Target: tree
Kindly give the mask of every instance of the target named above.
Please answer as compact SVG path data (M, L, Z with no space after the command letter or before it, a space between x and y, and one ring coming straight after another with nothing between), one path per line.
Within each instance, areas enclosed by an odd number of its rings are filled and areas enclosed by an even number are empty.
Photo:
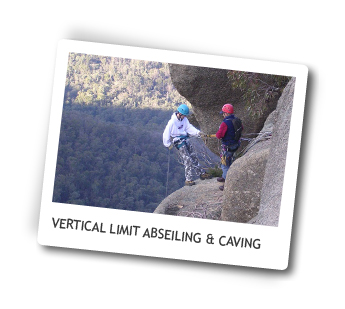
M234 89L239 89L242 93L241 98L245 104L249 112L254 116L261 116L265 110L268 104L275 98L280 97L283 90L289 81L291 77L274 75L250 72L238 71L229 70L228 77L230 80Z
M70 53L68 61L68 65L65 86L65 95L64 102L67 104L74 104L99 105L103 106L112 105L121 106L131 108L138 108L175 109L179 103L187 103L185 99L178 94L177 90L173 87L168 68L166 63L130 59L106 57L101 56Z

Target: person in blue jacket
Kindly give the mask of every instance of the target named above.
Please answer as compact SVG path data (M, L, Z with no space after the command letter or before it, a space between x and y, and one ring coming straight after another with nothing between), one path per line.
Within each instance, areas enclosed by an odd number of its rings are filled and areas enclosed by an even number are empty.
M230 104L225 104L220 112L223 116L223 120L215 136L222 141L221 150L221 167L223 172L221 177L217 178L217 181L221 182L225 182L226 175L233 160L233 156L236 151L240 145L240 138L243 127L240 119L233 116L234 110L233 106ZM218 188L223 191L225 186L223 185Z

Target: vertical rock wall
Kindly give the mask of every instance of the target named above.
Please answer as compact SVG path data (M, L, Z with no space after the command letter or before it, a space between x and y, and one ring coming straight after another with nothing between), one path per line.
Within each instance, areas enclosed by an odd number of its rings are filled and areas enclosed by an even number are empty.
M261 195L260 209L258 215L249 222L253 224L274 226L278 226L279 220L280 208L285 169L285 165L288 146L288 141L294 93L295 85L295 78L292 78L284 90L283 93L278 102L277 108L276 121L273 131L272 136L270 153L267 162Z
M224 196L221 215L221 220L224 221L246 223L258 214L260 203L261 193L267 160L269 155L270 147L270 140L260 142L253 147L242 157L236 160L231 166L227 174L224 191Z
M264 130L272 131L272 140L260 142L256 145L242 157L231 166L225 185L224 196L221 219L228 221L274 226L278 226L282 191L285 169L285 163L287 150L295 82L293 77L284 90L278 102L268 104L272 107L258 119L253 119L241 102L241 93L232 89L226 70L208 68L173 64L169 64L172 81L178 92L192 104L196 119L202 131L209 134L216 132L222 120L219 112L225 103L233 104L236 116L242 119L244 126L244 133L259 133L265 123ZM218 153L218 142L213 144L207 145L214 153Z

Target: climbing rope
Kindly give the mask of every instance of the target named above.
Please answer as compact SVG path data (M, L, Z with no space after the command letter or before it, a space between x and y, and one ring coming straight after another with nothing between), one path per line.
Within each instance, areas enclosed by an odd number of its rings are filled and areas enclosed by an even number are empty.
M210 151L205 143L199 143L198 140L202 138L198 136L191 136L190 138L189 136L189 141L194 150L195 153L197 157L198 161L200 165L203 169L213 168L220 164L220 158L219 160L211 157L211 151ZM179 152L178 154L178 162L179 164L184 165L183 160ZM213 156L216 157L216 155Z
M240 157L242 156L250 150L253 146L262 141L270 139L272 136L272 132L270 131L265 131L267 132L254 133L250 133L245 135L245 136L252 135L256 135L256 137L254 138L241 138L241 140L246 140L250 143L237 154L236 155L235 159Z
M194 147L196 145L192 145L194 149L195 148L199 148L196 153L199 163L203 169L212 168L217 167L220 163L220 159L216 161L213 159L211 157L207 150L208 150L207 144L210 138L214 138L216 135L208 135L204 138L199 136L195 137L190 137L191 140L198 139L202 138L204 143L198 143L198 147ZM248 152L253 146L262 141L270 139L272 136L272 131L265 131L267 132L254 133L250 133L244 134L240 141L244 141L248 142L248 145L242 149L239 153L235 153L234 160L238 159ZM170 166L170 149L168 149L168 164L166 186L166 193L165 197L167 197L168 193L169 172ZM178 163L184 166L182 157L178 154ZM218 145L219 150L221 146L221 140L217 139Z
M165 197L167 197L168 193L168 187L169 177L170 161L170 150L168 147L168 164L167 173L166 188L166 192Z
M239 152L234 154L234 160L242 156L246 153L256 144L264 140L270 139L272 135L272 131L263 131L265 132L255 133L251 133L243 134L240 140L248 142L248 145L245 147ZM204 137L204 142L207 147L208 138L213 138L216 136L214 135L206 135L205 139ZM218 143L218 147L220 150L221 140L217 139Z

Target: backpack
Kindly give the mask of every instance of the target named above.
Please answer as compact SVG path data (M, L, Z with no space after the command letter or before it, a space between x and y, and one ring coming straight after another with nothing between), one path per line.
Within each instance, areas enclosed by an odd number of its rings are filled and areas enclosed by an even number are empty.
M235 134L235 138L234 138L237 143L240 140L243 128L242 123L240 119L235 117L234 119L231 119L232 123L234 127Z

